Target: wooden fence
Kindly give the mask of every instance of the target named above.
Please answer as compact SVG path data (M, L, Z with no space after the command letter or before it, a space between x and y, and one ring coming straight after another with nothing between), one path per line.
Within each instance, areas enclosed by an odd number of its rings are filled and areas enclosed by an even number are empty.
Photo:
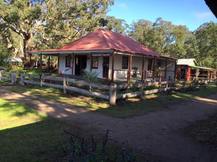
M110 85L106 85L101 83L90 83L84 80L72 78L65 76L58 76L44 75L46 74L41 75L37 75L21 74L17 77L16 73L12 73L9 75L11 79L11 83L13 84L17 82L22 85L28 84L31 85L35 85L43 87L50 87L57 88L63 90L64 93L75 93L83 95L88 96L94 97L106 100L112 105L115 105L118 99L122 99L140 96L143 97L145 95L157 93L168 90L171 88L167 82L163 82L159 83L158 82L136 83L130 85L121 83L122 84L112 83ZM145 90L146 85L147 86L154 85L160 84L160 88L153 88L149 90ZM130 90L133 89L134 87L134 90Z

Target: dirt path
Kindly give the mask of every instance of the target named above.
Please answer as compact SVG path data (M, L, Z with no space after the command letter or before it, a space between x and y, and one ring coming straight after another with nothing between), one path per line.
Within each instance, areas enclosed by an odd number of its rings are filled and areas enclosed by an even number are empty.
M127 142L132 147L148 154L157 155L163 158L168 162L172 161L189 162L217 162L217 153L210 150L206 147L194 142L189 138L183 135L180 130L181 129L198 120L204 119L217 111L217 94L206 98L196 98L198 99L177 105L171 105L170 109L166 111L161 111L149 113L141 116L123 119L114 118L102 115L98 113L89 112L85 109L71 107L71 106L49 101L44 99L29 95L28 93L19 94L11 92L1 86L0 91L0 98L2 98L27 104L35 108L40 111L45 112L51 116L65 120L69 122L79 124L88 128L94 128L100 132L104 132L108 128L111 132L111 137L118 142Z

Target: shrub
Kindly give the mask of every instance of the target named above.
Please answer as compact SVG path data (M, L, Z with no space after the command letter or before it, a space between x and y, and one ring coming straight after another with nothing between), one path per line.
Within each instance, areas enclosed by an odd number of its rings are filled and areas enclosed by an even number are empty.
M96 82L98 82L98 77L97 79L98 73L94 72L84 71L83 77L84 79L85 80L90 83L89 86L89 90L91 93L92 90L92 86L90 85Z
M79 161L88 162L111 162L109 161L116 162L133 162L137 161L135 155L124 147L120 148L114 146L109 143L109 131L107 130L104 136L101 140L97 140L93 136L85 138L84 137L76 136L69 132L65 131L66 133L70 135L70 151L68 156L67 157L67 161L75 162Z

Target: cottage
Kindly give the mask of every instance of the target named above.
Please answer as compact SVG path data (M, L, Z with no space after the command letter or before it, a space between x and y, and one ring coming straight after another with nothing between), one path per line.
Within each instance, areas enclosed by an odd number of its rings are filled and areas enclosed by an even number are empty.
M178 59L177 62L176 75L176 79L178 80L187 81L191 81L196 79L197 80L212 80L216 79L216 70L211 68L198 66L198 65L195 59Z
M142 45L131 38L121 34L104 29L100 28L95 31L90 33L83 37L58 49L40 50L32 51L29 53L40 55L42 59L42 55L51 56L58 56L58 73L66 75L74 75L78 76L82 75L84 71L91 71L97 73L98 78L107 79L113 81L129 81L133 79L140 80L152 80L159 81L157 80L174 81L175 79L175 68L176 60L172 58L159 56L160 54Z

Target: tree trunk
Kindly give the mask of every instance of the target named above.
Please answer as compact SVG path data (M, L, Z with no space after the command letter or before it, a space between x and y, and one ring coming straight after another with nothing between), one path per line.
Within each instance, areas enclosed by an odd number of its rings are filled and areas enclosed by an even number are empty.
M27 41L24 37L23 42L23 46L22 53L23 51L24 60L26 60L27 59L26 48Z
M29 33L23 33L22 36L22 53L25 61L26 59L27 61L27 55L28 43L31 37L31 34Z

